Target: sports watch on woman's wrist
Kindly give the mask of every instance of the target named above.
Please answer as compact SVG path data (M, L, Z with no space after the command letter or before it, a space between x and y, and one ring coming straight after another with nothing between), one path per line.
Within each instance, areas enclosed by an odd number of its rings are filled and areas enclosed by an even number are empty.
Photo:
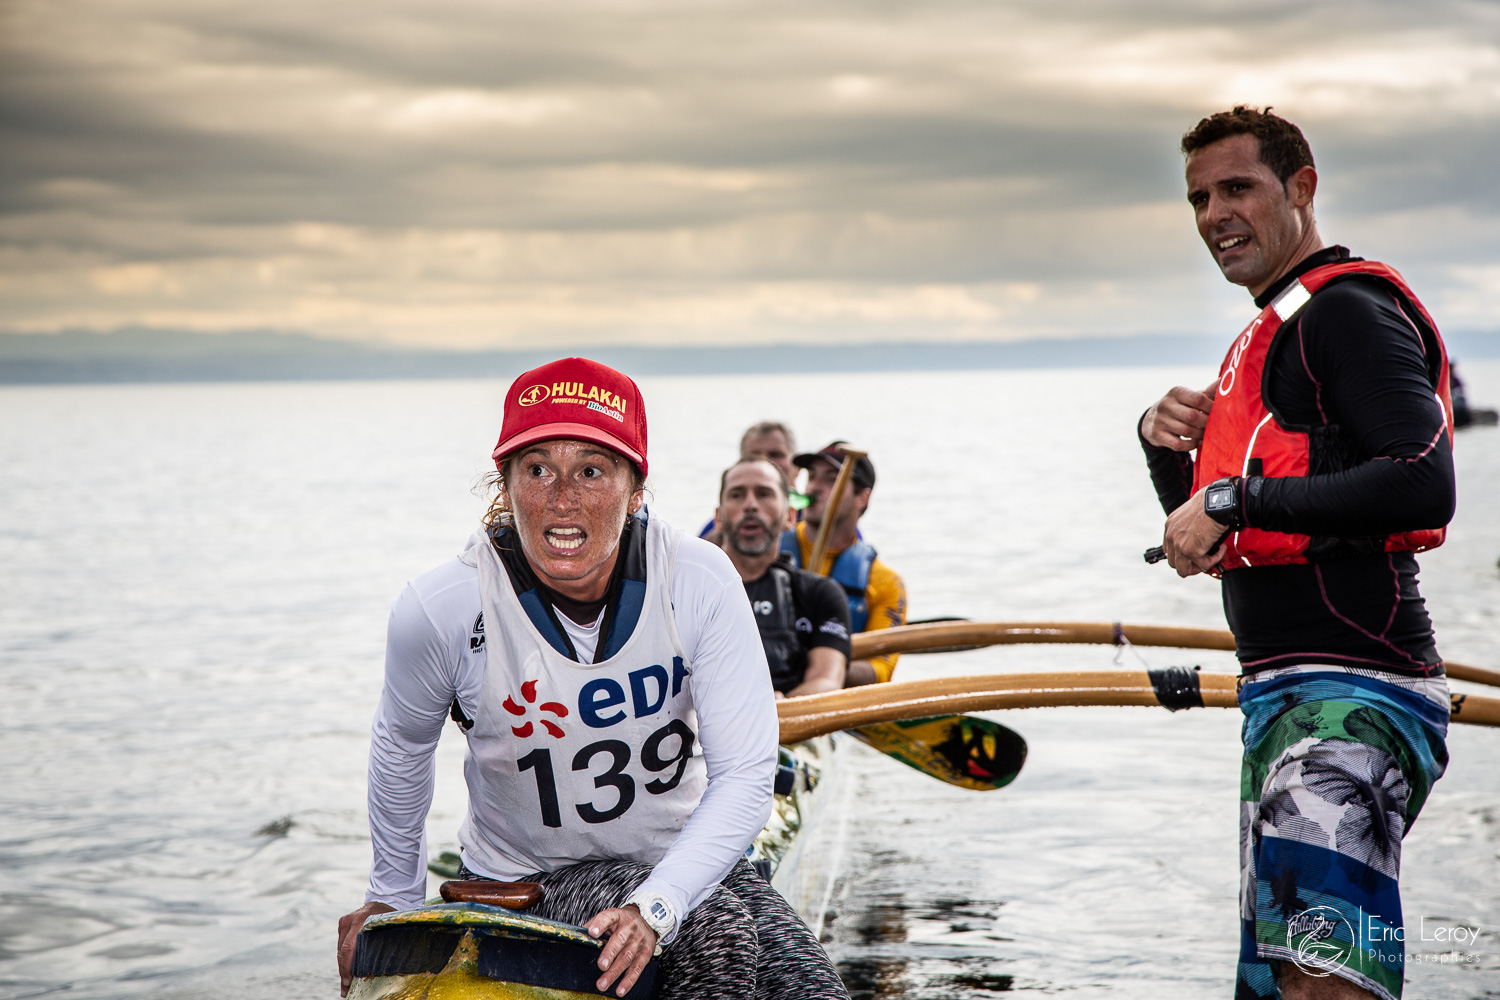
M1204 511L1209 518L1231 530L1241 530L1244 526L1242 515L1241 492L1242 481L1240 477L1226 477L1215 481L1204 490Z
M660 954L661 942L676 928L677 918L670 903L663 897L654 893L638 893L630 898L625 905L635 905L646 923L657 934L658 944L656 953Z

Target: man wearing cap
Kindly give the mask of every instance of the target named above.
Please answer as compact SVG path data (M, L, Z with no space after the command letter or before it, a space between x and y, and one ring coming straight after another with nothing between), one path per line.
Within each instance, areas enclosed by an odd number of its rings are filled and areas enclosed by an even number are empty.
M831 578L843 588L850 607L852 629L855 633L903 625L906 618L906 593L903 579L878 558L876 550L859 535L858 522L868 508L876 478L873 464L867 456L856 459L848 486L835 515L821 567L809 566L814 539L827 513L828 502L843 461L842 441L835 441L816 453L797 454L794 464L808 471L806 491L811 500L800 523L782 535L781 547L796 565ZM844 686L857 686L891 679L899 654L850 662Z
M723 547L742 579L759 628L776 697L796 697L841 689L844 685L850 650L849 604L838 583L796 567L778 545L781 535L795 523L784 473L769 461L746 457L723 472L716 519L723 529Z
M451 715L467 738L468 813L460 829L461 878L539 881L545 894L531 913L584 926L605 941L597 989L623 995L662 946L658 989L663 998L848 997L823 950L789 906L742 858L770 812L779 731L766 664L740 578L723 552L646 514L642 500L647 470L647 426L640 390L623 374L586 359L569 357L518 377L506 395L503 429L493 456L498 471L495 501L462 555L411 581L392 607L384 687L373 725L369 772L369 813L374 855L366 904L339 920L339 966L345 992L351 980L355 938L369 915L422 905L426 892L425 823L433 792L434 756L443 724Z

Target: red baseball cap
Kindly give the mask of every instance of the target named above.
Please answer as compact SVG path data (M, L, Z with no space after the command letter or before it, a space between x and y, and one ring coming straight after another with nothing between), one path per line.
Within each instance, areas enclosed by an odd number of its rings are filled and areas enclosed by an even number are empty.
M514 381L506 394L502 432L492 455L498 469L507 455L538 441L557 439L576 439L596 443L620 452L638 467L643 477L648 474L646 414L638 386L627 376L607 366L588 359L575 357L557 360L522 374Z

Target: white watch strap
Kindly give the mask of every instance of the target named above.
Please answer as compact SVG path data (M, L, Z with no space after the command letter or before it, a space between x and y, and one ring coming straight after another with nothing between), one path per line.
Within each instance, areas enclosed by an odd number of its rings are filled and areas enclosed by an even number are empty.
M636 905L646 922L658 936L658 949L662 940L669 936L676 927L677 919L672 907L664 897L653 893L645 893L632 896L626 903Z

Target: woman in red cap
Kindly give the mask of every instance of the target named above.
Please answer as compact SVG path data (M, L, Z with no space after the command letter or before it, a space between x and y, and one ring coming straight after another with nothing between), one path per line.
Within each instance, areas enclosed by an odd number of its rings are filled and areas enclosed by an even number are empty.
M495 504L461 556L411 582L393 606L388 636L385 685L372 730L368 802L374 854L367 903L340 920L339 965L346 991L355 935L370 914L422 905L425 893L425 820L432 798L435 748L450 714L467 735L468 814L460 830L464 877L543 882L546 896L531 913L587 926L594 936L607 936L597 988L623 995L661 945L660 995L665 998L847 998L826 955L801 920L742 857L770 813L779 728L763 648L738 575L722 551L644 514L643 489L648 468L646 416L638 387L626 376L597 362L569 357L518 377L507 394L502 434L493 455L500 476Z

